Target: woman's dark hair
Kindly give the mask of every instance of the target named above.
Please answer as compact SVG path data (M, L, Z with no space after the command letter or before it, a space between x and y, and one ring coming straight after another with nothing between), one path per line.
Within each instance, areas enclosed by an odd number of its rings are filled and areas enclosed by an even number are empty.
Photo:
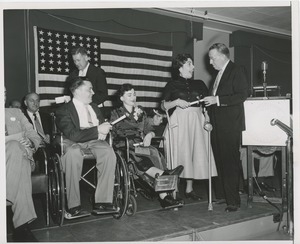
M117 93L118 96L121 97L126 93L124 92L131 91L129 90L134 89L133 85L129 83L126 83L122 84Z
M172 65L172 72L171 70L172 78L174 79L178 79L180 75L180 71L179 70L186 62L189 58L192 60L193 60L190 54L178 54L176 58L173 60Z

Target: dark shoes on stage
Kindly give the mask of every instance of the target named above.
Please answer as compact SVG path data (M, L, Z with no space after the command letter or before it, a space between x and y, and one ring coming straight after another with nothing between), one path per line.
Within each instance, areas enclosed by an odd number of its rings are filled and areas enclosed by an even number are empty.
M276 188L273 187L269 185L265 182L262 182L258 183L259 187L262 191L272 192L276 192ZM258 187L255 182L254 187L256 189L258 189Z
M33 234L29 228L27 223L25 224L24 224L15 229L13 233L13 241L16 242L38 242L38 241Z
M185 197L189 199L200 201L201 199L202 198L193 191L192 191L188 193L185 193Z
M225 204L226 202L226 200L222 198L218 199L213 200L213 203L216 204Z
M179 176L182 172L184 168L184 166L180 165L175 168L171 170L165 170L162 175L177 175Z
M87 216L88 216L91 214L87 211L82 209L80 205L69 209L65 214L65 218L68 219L72 219L79 218Z
M159 199L160 203L163 209L164 208L171 208L176 207L183 206L184 203L183 202L181 199L174 199L171 195L167 195L164 199Z
M105 214L117 212L119 210L111 203L95 203L93 209L93 213L98 214Z
M235 212L241 207L238 205L227 205L226 209L225 207L225 212Z

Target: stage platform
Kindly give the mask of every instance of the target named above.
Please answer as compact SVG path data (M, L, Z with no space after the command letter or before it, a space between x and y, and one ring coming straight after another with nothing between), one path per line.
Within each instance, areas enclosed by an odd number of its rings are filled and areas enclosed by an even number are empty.
M260 240L284 240L292 243L292 237L285 233L282 227L286 225L286 217L281 224L278 232L277 230L279 223L274 220L274 215L278 214L278 210L273 206L266 202L262 201L253 203L252 208L247 208L247 194L241 195L242 202L241 207L237 212L227 213L224 210L226 205L213 204L213 211L208 211L207 196L201 201L194 201L184 198L186 204L177 211L171 210L166 210L162 211L157 200L152 201L144 199L140 194L137 198L138 208L137 213L132 217L125 216L119 220L115 219L111 216L90 216L85 218L74 220L65 220L64 225L60 227L51 222L50 227L46 227L41 206L37 206L42 202L35 198L35 202L38 213L38 219L31 224L35 237L41 242L115 242L124 241L128 242L135 241L208 241ZM11 241L12 236L9 221L8 219L8 229L7 242ZM88 200L85 204L87 210L92 210ZM204 193L200 191L200 195L206 195ZM279 208L280 204L276 203Z

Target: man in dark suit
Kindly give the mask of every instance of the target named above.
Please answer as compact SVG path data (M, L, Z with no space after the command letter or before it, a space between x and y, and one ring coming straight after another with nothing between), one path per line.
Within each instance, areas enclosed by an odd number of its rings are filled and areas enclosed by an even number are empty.
M106 137L112 127L108 122L104 122L103 116L96 104L92 103L93 87L91 82L77 77L70 86L70 90L73 95L73 99L69 103L65 104L56 111L56 122L58 129L64 134L64 145L66 149L62 157L62 164L66 179L66 191L69 216L72 218L88 214L81 207L79 183L82 169L83 161L82 148L90 149L96 159L96 167L98 171L98 177L94 201L93 212L97 214L111 212L116 210L112 203L113 199L114 178L116 161L116 156L111 146L105 141Z
M14 241L34 242L37 241L36 239L30 230L28 224L37 218L32 197L32 188L31 175L34 151L38 148L41 142L41 139L19 108L5 108L5 127L6 171L6 198L7 204L12 205L14 231L13 236ZM6 98L6 89L5 91L5 100Z
M209 109L210 118L213 128L211 136L212 140L212 148L214 153L218 174L216 188L216 199L225 199L227 204L225 211L230 212L236 211L240 206L239 186L240 170L241 166L239 149L241 144L241 135L245 127L244 109L243 102L247 99L248 93L248 83L244 69L230 61L229 50L223 43L215 43L209 49L209 53L210 63L215 69L219 71L214 83L210 91L211 96L206 97L202 100Z
M87 51L84 47L77 47L71 50L71 52L74 63L76 66L78 70L74 70L70 75L68 79L70 83L74 77L86 77L92 84L94 92L95 93L92 99L93 103L97 104L98 106L102 104L107 100L108 96L108 91L106 78L105 71L99 67L95 67L95 66L89 63L89 59Z
M24 112L25 116L27 117L29 122L33 125L34 128L42 138L44 143L49 144L50 142L50 137L52 125L51 127L51 120L52 122L50 115L44 112L39 111L40 105L40 99L39 94L35 93L36 92L31 92L25 96L24 103L26 105L26 109Z

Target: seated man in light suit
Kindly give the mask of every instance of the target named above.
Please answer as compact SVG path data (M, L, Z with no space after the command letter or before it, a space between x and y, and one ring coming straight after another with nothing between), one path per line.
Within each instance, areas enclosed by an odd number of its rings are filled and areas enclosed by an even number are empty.
M39 94L35 93L36 92L31 92L26 95L24 99L24 105L25 103L27 109L24 112L25 116L27 117L29 122L33 125L34 128L42 138L44 143L48 144L50 143L51 125L51 118L49 114L39 111L40 105L40 99Z
M7 203L12 205L14 231L13 236L13 241L37 241L36 239L28 227L28 224L37 218L32 199L31 164L33 161L33 153L39 146L41 142L41 139L19 108L5 108L5 129L6 137L5 135L6 158L6 197ZM5 91L5 100L6 98L6 89Z
M66 189L67 195L68 211L71 215L70 218L74 218L88 214L81 207L79 183L83 163L82 148L89 148L96 159L96 167L98 171L98 178L94 201L93 212L99 214L116 210L112 203L113 197L114 179L116 160L116 156L113 150L105 140L107 135L111 129L111 125L107 122L104 122L104 118L96 104L92 103L92 97L94 94L92 85L90 81L81 79L80 77L76 77L70 85L70 90L73 95L73 99L56 111L56 123L58 128L63 134L65 138L64 143L66 147L65 153L62 157L62 164L66 179Z

